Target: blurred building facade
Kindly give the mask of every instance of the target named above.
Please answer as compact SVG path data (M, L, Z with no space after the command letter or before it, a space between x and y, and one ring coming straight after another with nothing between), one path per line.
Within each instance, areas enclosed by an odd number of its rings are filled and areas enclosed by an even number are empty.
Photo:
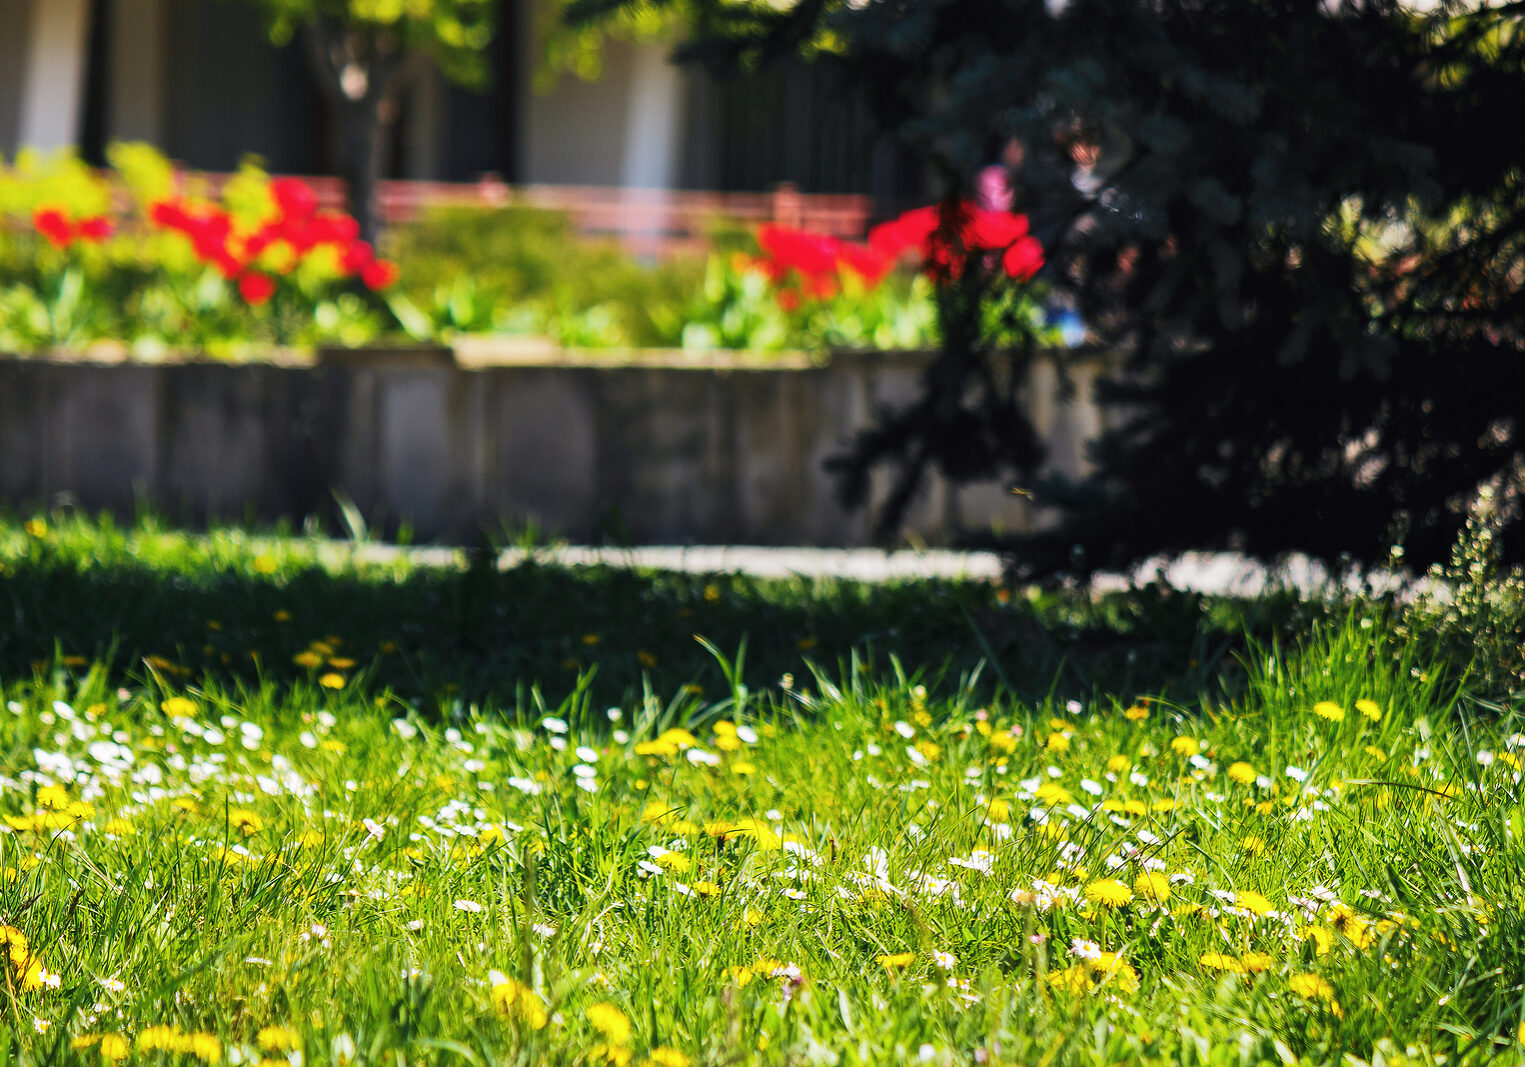
M401 115L388 177L464 181L495 173L510 182L761 191L787 180L807 192L868 194L886 205L922 192L926 179L914 162L875 134L868 109L826 65L802 65L718 83L701 72L674 67L666 43L609 44L602 78L591 83L564 76L549 93L531 86L540 59L535 29L545 15L533 0L503 0L500 31L490 50L491 82L481 93L460 89L432 73L413 88ZM254 6L232 0L3 0L0 4L0 152L11 154L20 146L76 146L86 159L98 160L112 140L147 140L192 169L228 170L252 152L278 173L318 174L334 171L323 101L301 46L271 47Z

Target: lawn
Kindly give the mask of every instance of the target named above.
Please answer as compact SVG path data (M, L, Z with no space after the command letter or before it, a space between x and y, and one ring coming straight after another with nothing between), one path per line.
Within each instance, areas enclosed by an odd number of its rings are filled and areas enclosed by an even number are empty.
M0 1063L789 1064L1520 1063L1525 933L1519 721L1375 602L1209 601L1156 589L1109 599L953 582L884 586L491 565L486 556L459 570L359 563L307 539L223 530L205 538L50 516L0 523L0 751L0 922L6 949Z

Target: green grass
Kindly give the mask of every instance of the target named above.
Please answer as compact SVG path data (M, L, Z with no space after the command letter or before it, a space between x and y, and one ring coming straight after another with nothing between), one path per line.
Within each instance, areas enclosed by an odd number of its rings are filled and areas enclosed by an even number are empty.
M988 585L853 586L525 567L501 573L322 563L320 545L223 531L206 538L66 519L0 526L0 814L0 919L13 930L0 1005L0 1063L93 1063L120 1046L129 1062L364 1063L1027 1064L1520 1063L1525 937L1519 722L1512 711L1478 712L1461 672L1432 661L1378 606L1219 602L1154 592L1095 603L1080 595L1004 596Z

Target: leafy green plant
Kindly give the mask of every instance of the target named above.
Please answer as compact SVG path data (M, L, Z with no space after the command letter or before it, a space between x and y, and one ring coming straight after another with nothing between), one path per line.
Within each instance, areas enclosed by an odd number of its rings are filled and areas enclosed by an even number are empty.
M1405 633L1437 650L1469 671L1473 686L1488 697L1501 697L1525 684L1525 567L1504 564L1499 539L1505 525L1500 502L1491 488L1485 488L1471 506L1464 526L1447 562L1433 565L1426 571L1427 587L1417 595L1402 621Z

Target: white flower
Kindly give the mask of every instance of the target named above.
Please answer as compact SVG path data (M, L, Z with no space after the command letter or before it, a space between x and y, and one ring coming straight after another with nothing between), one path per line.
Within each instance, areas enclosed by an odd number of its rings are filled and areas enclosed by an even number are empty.
M915 729L909 724L903 721L898 721L893 724L894 730L902 737L906 739L912 738L915 734Z
M392 729L397 733L405 740L411 740L416 737L419 731L415 725L404 719L395 719L392 723Z
M931 954L934 965L943 970L951 970L956 964L956 957L952 954L948 952L939 950L934 950Z
M589 779L596 778L597 774L596 768L583 764L577 764L572 769L573 775L579 778Z
M566 734L569 728L567 722L562 719L554 717L547 717L542 720L542 727L549 732L555 734Z
M1286 769L1285 773L1289 777L1300 783L1305 782L1309 776L1307 771L1293 765L1289 765Z
M458 899L454 901L454 907L459 910L470 913L479 913L483 911L483 907L480 903L466 899Z
M1100 945L1096 942L1080 938L1076 938L1071 941L1071 953L1082 959L1091 960L1099 959L1102 951Z
M735 735L738 739L747 744L757 744L758 736L751 726L741 725L736 728Z
M576 748L575 754L583 763L592 764L598 762L599 756L597 751L585 745Z
M690 748L684 753L687 760L692 763L698 765L714 766L719 765L722 761L720 756L697 748Z

